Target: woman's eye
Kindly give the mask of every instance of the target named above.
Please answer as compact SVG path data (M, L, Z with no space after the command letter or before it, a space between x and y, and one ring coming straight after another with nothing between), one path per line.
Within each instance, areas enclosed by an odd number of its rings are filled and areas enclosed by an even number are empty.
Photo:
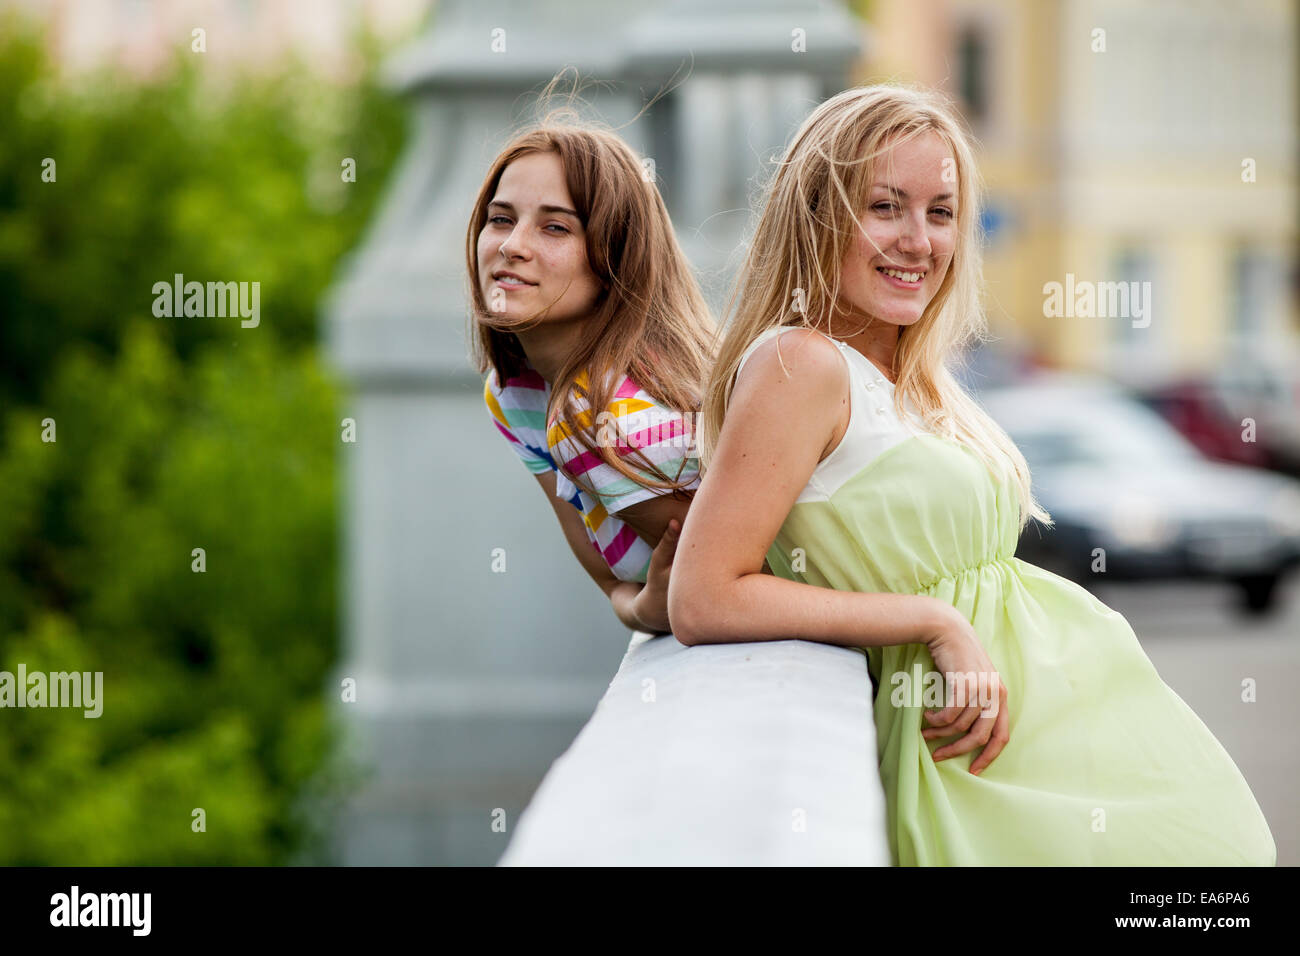
M548 224L547 229L558 229L562 233L567 233L570 231L562 225L552 223L554 224Z
M879 212L892 212L895 208L895 204L891 202L879 202L872 206L872 209Z
M488 222L493 224L508 223L508 217L499 214L489 217Z
M945 207L940 207L931 211L935 214L947 219L953 219L953 214L951 210Z

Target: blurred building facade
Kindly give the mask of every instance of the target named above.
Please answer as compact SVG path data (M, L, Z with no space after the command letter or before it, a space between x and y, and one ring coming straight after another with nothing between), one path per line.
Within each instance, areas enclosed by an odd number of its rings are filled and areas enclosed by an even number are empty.
M976 135L988 190L986 270L990 324L1010 345L1022 344L1050 364L1101 372L1134 384L1205 372L1241 353L1292 361L1298 353L1296 295L1297 7L1288 0L1259 0L1235 5L1167 0L1137 4L1111 0L875 0L865 5L878 38L858 80L900 79L939 87L957 97ZM1073 282L1151 282L1150 317L1046 316L1044 285Z
M145 78L166 67L176 49L192 50L194 29L203 29L205 64L219 71L226 69L247 70L277 64L287 56L296 56L316 70L347 80L355 79L362 64L354 47L356 28L363 26L382 41L392 41L408 35L436 4L436 0L213 0L0 0L0 8L10 7L44 23L50 57L66 71L79 72L108 66L121 74Z

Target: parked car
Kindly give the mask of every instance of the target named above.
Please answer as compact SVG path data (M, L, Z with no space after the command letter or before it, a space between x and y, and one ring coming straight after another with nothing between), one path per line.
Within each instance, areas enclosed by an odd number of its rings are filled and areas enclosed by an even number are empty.
M1281 349L1268 358L1236 353L1218 364L1209 379L1217 397L1240 432L1242 419L1251 418L1256 424L1256 442L1262 446L1270 458L1271 467L1300 477L1300 370L1294 353Z
M1238 585L1245 610L1262 614L1274 605L1278 582L1300 562L1300 481L1260 469L1211 461L1154 412L1116 386L1101 380L1063 373L1041 373L1022 383L980 393L979 400L1023 452L1032 472L1036 497L1056 522L1050 529L1031 519L1021 538L1017 555L1088 586L1103 574L1110 579L1173 578L1218 578Z
M1210 459L1262 467L1273 467L1275 458L1265 443L1244 441L1242 437L1243 428L1226 408L1219 393L1208 381L1184 380L1142 389L1137 398L1157 412Z
M1267 359L1251 353L1233 352L1223 357L1206 376L1140 388L1139 397L1212 458L1262 466L1300 476L1300 370L1293 356L1284 352ZM1254 423L1253 440L1243 440L1246 419Z

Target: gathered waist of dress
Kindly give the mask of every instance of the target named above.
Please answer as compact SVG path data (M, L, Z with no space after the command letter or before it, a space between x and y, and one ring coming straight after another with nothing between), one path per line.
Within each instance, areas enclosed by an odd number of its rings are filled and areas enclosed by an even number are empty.
M918 594L927 591L944 581L956 579L974 571L978 571L990 566L999 564L1010 565L1014 563L1015 559L1014 554L1008 555L996 555L989 559L961 568L954 572L939 575L917 586L909 593Z

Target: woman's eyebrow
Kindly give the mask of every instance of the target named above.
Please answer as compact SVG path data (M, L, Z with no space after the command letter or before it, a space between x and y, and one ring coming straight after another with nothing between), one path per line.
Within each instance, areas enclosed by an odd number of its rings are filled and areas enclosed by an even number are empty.
M908 194L903 190L893 186L881 183L874 183L871 187L884 189L888 191L896 197L903 200L908 199ZM944 201L953 198L953 194L947 192L934 196L932 201Z
M557 213L570 215L575 218L579 218L577 212L567 207L552 205L542 205L537 208L544 213ZM509 210L514 211L515 207L511 202L504 200L493 200L488 203L489 207L498 206Z

